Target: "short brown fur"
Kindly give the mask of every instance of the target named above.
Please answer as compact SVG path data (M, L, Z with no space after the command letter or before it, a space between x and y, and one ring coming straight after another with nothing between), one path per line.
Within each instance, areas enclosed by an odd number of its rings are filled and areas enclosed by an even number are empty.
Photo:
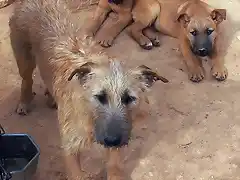
M160 80L164 82L169 82L149 68L143 65L132 69L126 69L116 60L110 60L106 54L100 53L96 46L89 44L87 40L82 40L78 39L79 33L77 25L72 23L70 14L63 4L56 0L27 0L17 4L9 23L11 43L18 67L19 73L22 78L20 101L17 108L17 112L22 115L27 115L29 111L29 107L33 98L32 86L33 82L32 75L37 64L41 75L41 76L47 88L46 93L50 99L49 104L52 106L58 106L58 118L62 144L66 159L66 164L69 169L70 176L75 180L90 179L89 174L81 170L80 155L82 150L91 146L95 141L105 146L108 153L107 170L107 174L108 180L118 180L123 178L121 159L121 150L123 146L127 145L130 137L132 126L143 114L143 105L146 104L146 90L152 86L155 81ZM114 141L110 138L120 136L113 133L118 132L121 136L120 141ZM112 133L111 127L118 126ZM124 127L120 129L118 125L123 125Z
M94 37L97 32L98 31L110 12L113 11L118 14L118 20L113 24L102 31L99 31L99 37L97 40L100 45L104 47L108 47L112 46L114 40L119 33L132 21L132 17L131 12L134 0L121 0L123 1L119 4L115 4L114 2L109 2L109 0L100 0L97 7L96 11L94 13L93 17L90 21L87 28L86 29L86 35L90 37ZM117 0L112 0L115 1Z
M201 33L207 29L211 29L210 35L206 38L209 43L205 43L211 51L206 57L211 60L212 66L212 75L216 80L222 81L226 79L228 75L228 72L224 64L223 58L225 54L221 49L222 45L220 34L218 33L219 25L222 21L226 19L226 9L213 9L207 4L199 0L147 0L149 1L141 0L136 0L136 4L134 5L132 13L133 15L134 23L128 27L129 34L137 41L139 45L145 49L152 49L156 39L158 39L158 35L147 28L152 25L159 31L165 34L179 39L181 52L183 53L185 63L188 69L189 79L194 82L199 82L203 79L205 75L201 59L191 48L195 46L194 43L200 45L204 44L202 38L198 38L195 43L195 38L192 34L196 31ZM202 53L201 56L204 56L205 52L209 52L205 48L201 48ZM146 29L149 33L145 34Z

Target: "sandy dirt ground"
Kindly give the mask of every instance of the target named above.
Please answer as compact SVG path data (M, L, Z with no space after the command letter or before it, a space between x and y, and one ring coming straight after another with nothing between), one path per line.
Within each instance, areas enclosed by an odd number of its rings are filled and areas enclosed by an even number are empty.
M165 36L161 36L162 46L151 51L143 50L123 32L116 40L114 46L105 50L132 66L144 64L150 67L155 68L164 76L169 79L170 83L164 84L160 82L155 85L151 93L152 97L152 104L149 116L134 132L133 140L125 152L125 171L131 175L130 179L135 180L240 180L240 73L239 59L240 55L240 6L240 0L209 0L208 2L214 6L228 9L228 20L222 25L227 29L229 46L226 58L226 65L229 70L229 76L226 82L217 82L208 75L202 83L197 84L191 83L187 78L185 67L181 60L183 56L177 51L178 45L176 40ZM29 133L40 146L41 152L39 165L35 180L66 180L65 170L60 147L60 142L56 112L47 108L41 81L37 72L34 77L34 90L37 94L34 100L34 108L29 116L21 117L14 112L20 93L20 79L10 46L8 20L13 8L13 5L0 10L0 95L0 122L8 133ZM92 173L99 174L99 179L103 179L104 156L101 148L95 147L89 152L84 153L83 160L84 168ZM87 10L74 15L79 18L79 23L84 23L84 19L88 17L92 10ZM205 69L209 72L209 68Z

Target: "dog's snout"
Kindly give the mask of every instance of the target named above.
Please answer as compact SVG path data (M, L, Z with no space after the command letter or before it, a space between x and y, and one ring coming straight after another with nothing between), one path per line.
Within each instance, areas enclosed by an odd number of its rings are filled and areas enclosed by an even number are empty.
M120 135L117 135L113 136L108 136L104 138L105 145L109 147L115 147L120 145L121 143L122 137Z
M130 139L132 125L126 118L119 116L113 116L115 115L112 116L107 118L101 119L96 120L95 133L97 142L106 147L106 148L111 147L120 147L124 146L128 144Z
M201 48L199 49L198 50L198 54L203 57L208 55L208 50L205 48Z
M122 142L123 134L124 130L121 127L122 125L118 120L114 119L115 120L111 120L108 124L105 134L104 138L104 142L105 146L109 147L113 147L122 146L120 145L124 142Z

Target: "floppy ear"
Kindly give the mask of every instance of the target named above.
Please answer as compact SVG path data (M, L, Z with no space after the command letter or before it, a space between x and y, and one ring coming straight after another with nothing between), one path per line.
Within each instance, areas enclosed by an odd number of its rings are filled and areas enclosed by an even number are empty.
M214 9L211 13L210 15L211 17L217 25L219 24L224 20L226 20L226 9Z
M187 25L188 25L190 21L190 17L185 13L181 14L180 13L177 17L177 21L181 23L183 26L183 27L187 27Z
M183 24L183 27L187 27L187 25L188 25L190 21L190 17L186 12L187 9L190 3L189 1L188 1L184 3L179 7L176 17L175 21L176 20L178 23L179 21L182 26Z
M134 73L137 77L136 78L142 83L143 83L144 86L148 88L152 86L156 81L160 80L165 83L166 83L170 82L165 78L159 75L151 69L148 67L144 65L140 65L142 66L138 66L135 70Z
M68 81L71 81L74 76L76 75L80 81L80 82L84 82L85 81L88 74L91 73L92 69L92 68L96 66L96 64L92 62L87 62L85 63L78 68L77 68L74 70L73 71L68 78Z

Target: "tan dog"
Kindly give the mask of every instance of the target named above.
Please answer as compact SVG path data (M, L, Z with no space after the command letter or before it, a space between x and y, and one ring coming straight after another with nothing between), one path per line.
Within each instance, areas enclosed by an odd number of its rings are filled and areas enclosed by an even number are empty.
M132 69L126 69L117 61L110 60L107 55L99 53L98 49L78 39L79 35L78 31L79 27L71 21L69 11L57 0L24 0L23 3L17 4L9 23L11 43L18 67L22 80L20 101L17 108L17 112L22 115L26 115L29 110L30 104L33 98L32 86L33 82L32 75L37 64L41 75L41 76L47 88L47 94L52 102L50 104L54 105L56 100L58 111L59 130L69 172L74 180L91 179L88 174L81 169L80 155L83 149L88 148L95 142L99 143L105 147L108 155L107 168L107 174L108 180L119 180L123 177L121 160L124 159L120 154L123 146L128 144L134 124L143 114L146 102L146 90L152 86L156 81L161 80L164 82L169 82L149 68L143 65Z
M220 51L222 43L218 33L219 24L226 19L226 9L213 9L205 3L199 0L136 0L136 3L133 9L133 16L134 22L128 29L129 34L139 43L139 45L145 49L151 49L155 43L156 39L158 42L158 35L148 27L152 25L159 31L165 34L179 39L180 43L180 47L187 67L189 72L189 79L194 82L200 82L204 77L204 71L201 59L206 58L210 59L212 63L212 76L221 81L227 79L228 72L223 62L224 54ZM144 30L148 32L143 33Z
M107 17L108 14L112 11L116 12L118 15L118 20L104 31L100 31L99 38L97 41L99 42L101 46L106 47L110 47L113 43L114 40L119 33L130 23L132 19L131 12L133 4L133 0L100 0L96 10L93 17L90 21L90 23L87 28L86 31L87 36L92 37L96 34L100 27L103 23Z

